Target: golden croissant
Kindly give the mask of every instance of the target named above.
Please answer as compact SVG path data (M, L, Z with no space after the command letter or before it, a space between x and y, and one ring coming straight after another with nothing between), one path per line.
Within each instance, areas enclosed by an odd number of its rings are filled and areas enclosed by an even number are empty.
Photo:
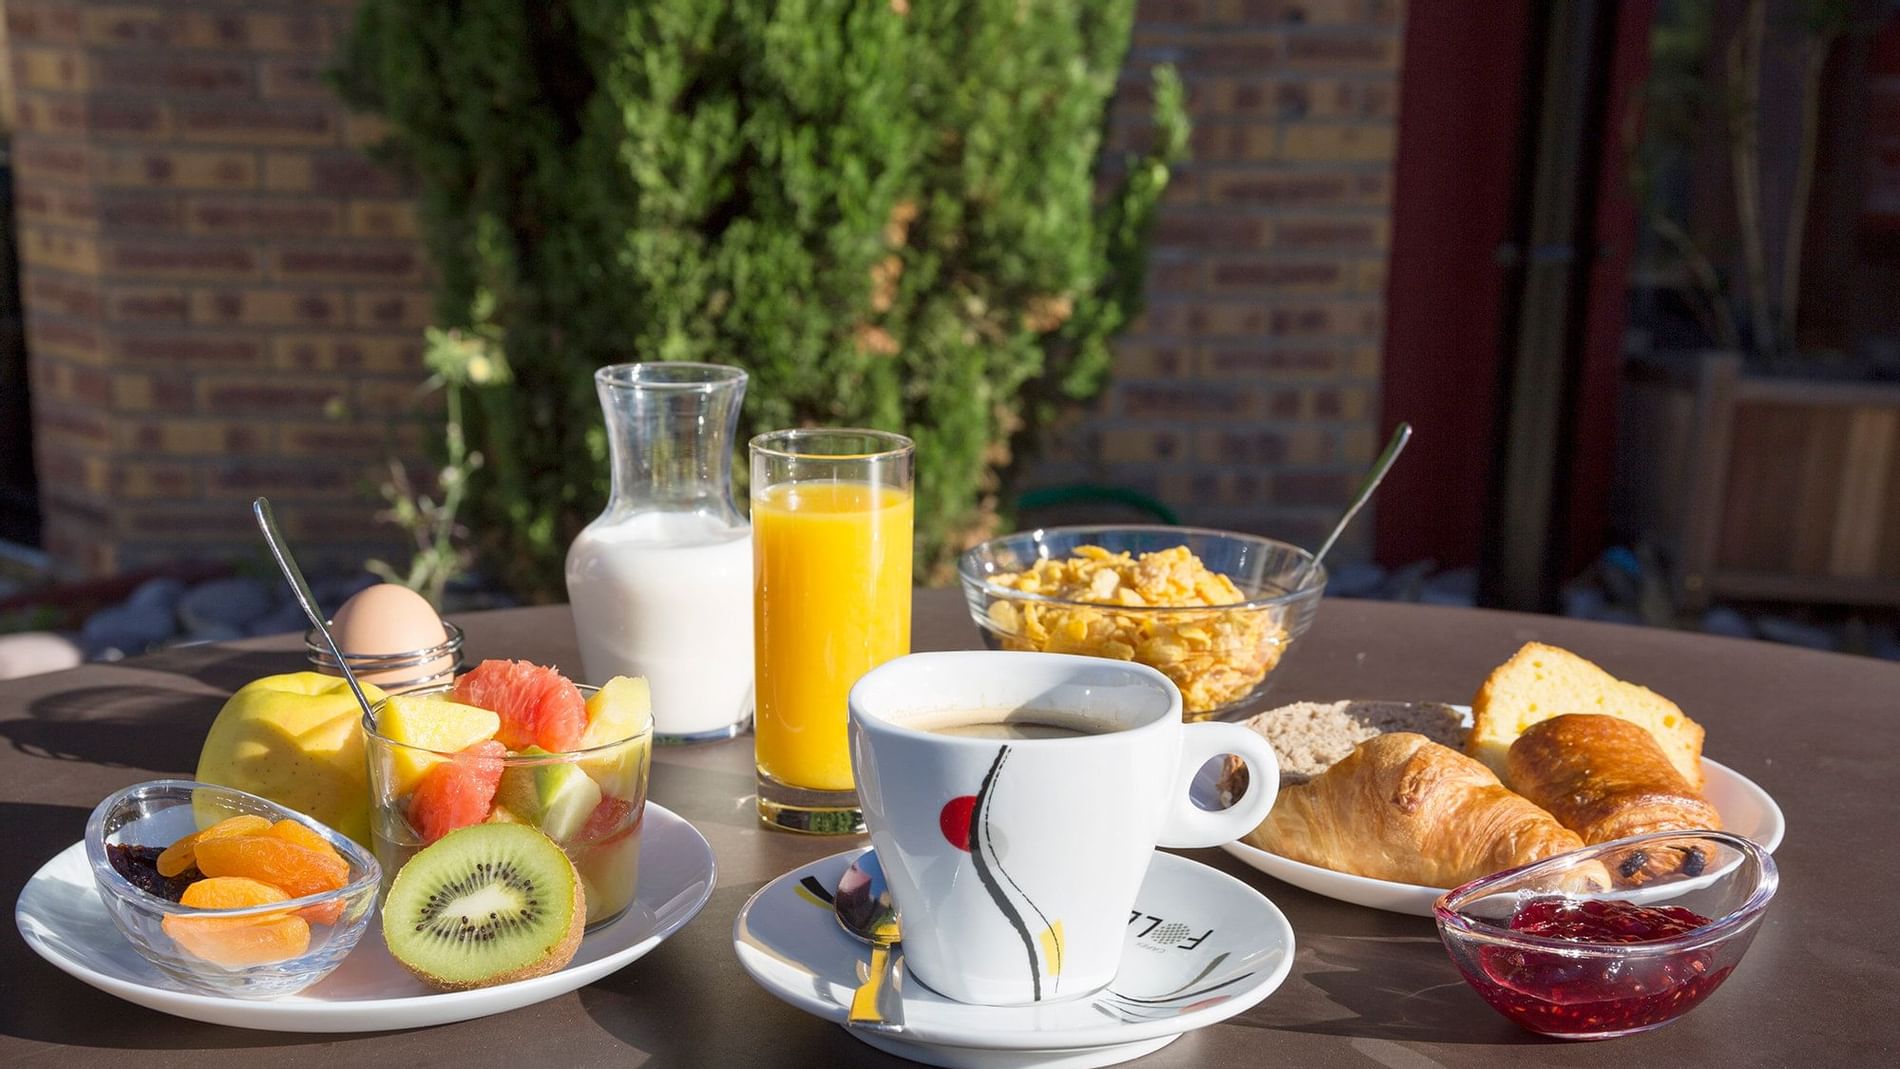
M1307 783L1283 787L1267 819L1243 841L1290 859L1372 878L1438 887L1453 887L1475 878L1582 847L1582 840L1539 807L1506 789L1484 764L1415 733L1394 732L1368 739L1338 763ZM1606 887L1608 881L1595 872L1582 877L1588 883Z

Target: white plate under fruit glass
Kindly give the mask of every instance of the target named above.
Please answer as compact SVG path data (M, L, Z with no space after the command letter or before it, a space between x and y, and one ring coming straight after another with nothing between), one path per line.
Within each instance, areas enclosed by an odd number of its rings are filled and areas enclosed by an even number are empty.
M59 853L29 879L16 904L16 923L27 944L54 966L84 982L134 1003L184 1018L222 1025L273 1031L360 1032L425 1027L486 1016L543 1001L597 980L644 956L695 916L710 897L717 876L710 844L689 822L651 801L645 810L636 900L620 918L587 934L571 964L548 976L464 992L434 992L415 979L388 954L376 923L333 974L299 994L262 1002L191 992L153 966L120 933L99 899L82 841Z
M1301 889L1347 903L1399 913L1431 918L1433 903L1449 889L1363 877L1289 859L1237 840L1223 845L1221 849L1258 870ZM1731 768L1703 757L1704 797L1721 815L1725 830L1752 840L1771 852L1779 846L1785 831L1785 819L1776 802L1763 788ZM1211 762L1197 777L1191 789L1197 804L1218 809L1216 765ZM1469 726L1470 712L1467 706L1452 706L1464 715Z

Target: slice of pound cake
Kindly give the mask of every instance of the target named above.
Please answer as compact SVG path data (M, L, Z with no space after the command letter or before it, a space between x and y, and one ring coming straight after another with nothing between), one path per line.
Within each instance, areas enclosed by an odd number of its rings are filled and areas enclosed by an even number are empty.
M1434 703L1348 700L1328 703L1298 702L1266 711L1240 723L1268 739L1279 761L1281 787L1308 781L1350 754L1363 741L1388 732L1414 732L1453 749L1462 749L1466 732L1460 712L1450 706ZM1243 792L1248 781L1245 766L1230 756L1221 779L1220 794L1230 802Z
M1533 724L1561 715L1577 713L1609 714L1645 727L1689 784L1700 792L1704 781L1700 759L1705 730L1669 700L1639 685L1621 681L1593 663L1567 650L1539 643L1528 643L1487 678L1472 702L1473 724L1464 751L1484 762L1509 786L1507 754L1512 743Z

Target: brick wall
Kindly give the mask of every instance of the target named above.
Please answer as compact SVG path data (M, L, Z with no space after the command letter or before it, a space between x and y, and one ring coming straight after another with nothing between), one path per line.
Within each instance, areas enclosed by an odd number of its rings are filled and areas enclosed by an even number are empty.
M200 0L187 4L4 0L17 102L18 217L48 544L64 561L96 573L178 555L256 547L243 503L267 491L301 547L325 545L344 560L377 535L370 481L390 444L413 451L419 428L394 425L413 403L427 295L413 212L396 181L360 154L376 131L333 101L318 75L348 16L352 0ZM1195 157L1173 184L1156 233L1148 313L1119 347L1114 383L1101 403L1061 432L1032 483L1105 482L1143 489L1174 505L1187 521L1314 541L1373 456L1403 0L1155 0L1143 4L1112 134L1119 147L1140 143L1149 67L1172 61L1189 87Z
M94 574L182 556L256 550L246 503L268 492L290 537L349 561L392 536L372 520L380 457L419 449L420 429L409 416L420 374L419 328L429 321L425 260L416 242L414 211L394 177L367 162L359 148L378 137L374 124L347 114L320 76L353 5L332 0L194 0L190 4L6 0L14 107L15 202L47 546L66 564Z
M1189 93L1193 157L1172 182L1155 234L1146 315L1119 344L1112 385L1094 409L1064 428L1030 476L1035 485L1101 481L1144 491L1175 507L1185 522L1261 532L1310 545L1323 536L1377 450L1376 423L1404 5L1402 0L1153 0L1143 2L1112 131L1116 146L1143 143L1149 69L1160 61L1175 64ZM1361 521L1340 552L1362 554L1370 543L1371 524Z

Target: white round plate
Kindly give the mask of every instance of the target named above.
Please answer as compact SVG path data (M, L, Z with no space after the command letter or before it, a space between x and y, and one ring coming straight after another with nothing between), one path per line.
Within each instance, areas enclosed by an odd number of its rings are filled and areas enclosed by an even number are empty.
M1426 917L1433 916L1432 905L1447 889L1357 876L1295 861L1236 840L1222 845L1221 849L1256 869L1292 885L1323 896L1366 907ZM1780 845L1785 831L1785 819L1774 799L1761 787L1734 770L1703 757L1704 797L1722 815L1724 830L1749 838L1771 852ZM1215 763L1209 762L1192 785L1193 798L1204 807L1217 808ZM1455 706L1469 720L1469 707Z
M1293 930L1277 907L1248 885L1189 859L1158 851L1151 864L1125 934L1122 968L1111 987L1091 996L1033 1006L993 1007L951 1002L905 974L900 979L905 1020L901 1034L852 1026L846 1030L866 1043L905 1058L955 1069L1074 1069L1110 1065L1159 1049L1185 1032L1226 1019L1258 1003L1280 985L1290 970L1294 948ZM820 1018L844 1025L868 948L841 931L829 904L832 887L861 849L830 856L781 876L751 897L734 922L734 944L742 967L774 996Z
M466 992L434 992L415 979L388 954L374 920L356 948L332 975L301 993L272 1000L246 1000L191 991L158 970L122 936L100 901L81 841L56 855L27 882L16 904L15 921L27 944L54 966L84 982L134 1003L184 1018L235 1027L292 1032L362 1032L425 1027L486 1016L543 1001L599 979L641 957L690 920L706 903L715 885L714 857L707 841L686 820L650 801L644 814L636 900L620 918L587 935L570 965L548 976Z

